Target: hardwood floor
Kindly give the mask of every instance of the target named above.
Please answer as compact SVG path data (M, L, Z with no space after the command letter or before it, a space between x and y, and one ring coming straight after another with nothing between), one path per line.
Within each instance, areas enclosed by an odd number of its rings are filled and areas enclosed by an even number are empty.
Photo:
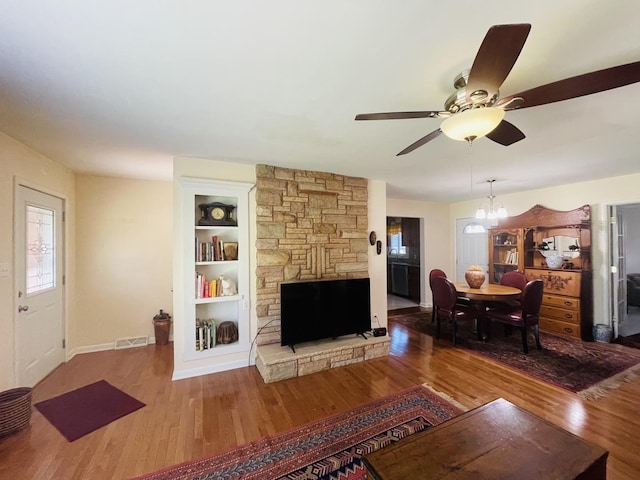
M640 479L640 379L625 384L602 399L582 402L575 394L531 378L443 342L434 345L431 338L390 322L389 329L392 339L391 356L266 385L254 366L226 372L172 382L172 344L79 355L57 369L33 390L34 403L104 378L148 405L144 408L72 443L67 442L34 408L31 425L20 432L0 440L0 479L126 479L181 462L224 451L237 445L259 439L425 382L471 408L502 397L608 450L608 479Z

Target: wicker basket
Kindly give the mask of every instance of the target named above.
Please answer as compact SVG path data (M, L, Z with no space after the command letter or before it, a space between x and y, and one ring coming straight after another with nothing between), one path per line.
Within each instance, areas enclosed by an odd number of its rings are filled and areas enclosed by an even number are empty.
M32 389L27 387L21 387L4 391L0 393L0 437L10 434L27 426L30 421L32 410Z

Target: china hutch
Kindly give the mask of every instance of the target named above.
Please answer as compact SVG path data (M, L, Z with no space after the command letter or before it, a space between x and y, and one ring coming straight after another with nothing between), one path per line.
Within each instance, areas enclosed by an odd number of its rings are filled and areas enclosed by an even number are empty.
M589 204L570 211L559 211L536 205L520 215L500 219L498 226L489 230L489 282L498 284L503 274L512 270L523 271L528 280L543 279L544 291L540 315L540 330L561 334L592 341L593 311L593 292L591 250L591 210Z

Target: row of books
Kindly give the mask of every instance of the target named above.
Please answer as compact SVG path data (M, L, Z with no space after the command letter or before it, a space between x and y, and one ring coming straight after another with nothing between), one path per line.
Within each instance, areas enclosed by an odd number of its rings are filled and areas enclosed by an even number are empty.
M215 297L222 296L222 285L223 275L216 279L208 280L205 275L196 272L196 284L195 286L196 298L211 298Z
M212 236L211 242L205 242L196 237L195 240L195 261L198 262L222 261L229 260L237 260L238 245L237 242L225 242L221 240L216 236Z
M504 263L507 264L515 264L514 265L518 263L518 254L517 250L514 248L505 252L505 256Z
M203 351L215 347L216 343L216 325L215 320L211 318L207 319L197 319L196 320L196 346L195 344L196 351Z

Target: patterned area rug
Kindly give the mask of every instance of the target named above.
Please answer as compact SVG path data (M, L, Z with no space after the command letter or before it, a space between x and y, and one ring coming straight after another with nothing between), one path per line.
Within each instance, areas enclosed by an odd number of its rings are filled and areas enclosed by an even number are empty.
M501 325L493 325L491 339L486 342L481 342L465 323L458 326L458 337L457 346L463 348L514 368L522 372L576 393L584 399L595 399L603 396L623 383L640 377L640 351L611 344L595 342L583 342L579 340L548 334L541 332L540 337L543 349L536 350L532 333L529 339L529 355L522 352L520 331L514 331L510 336L506 336ZM389 321L399 323L419 332L435 337L436 324L431 322L431 310L396 310L389 313ZM447 322L443 322L439 344L451 344L451 325Z
M366 472L361 459L363 455L372 452L417 432L425 430L465 411L465 408L423 384L399 393L364 405L349 411L331 416L288 432L254 442L221 454L167 468L158 472L142 476L137 480L211 480L216 479L271 480L275 479L292 480L315 479L338 480L364 480Z

